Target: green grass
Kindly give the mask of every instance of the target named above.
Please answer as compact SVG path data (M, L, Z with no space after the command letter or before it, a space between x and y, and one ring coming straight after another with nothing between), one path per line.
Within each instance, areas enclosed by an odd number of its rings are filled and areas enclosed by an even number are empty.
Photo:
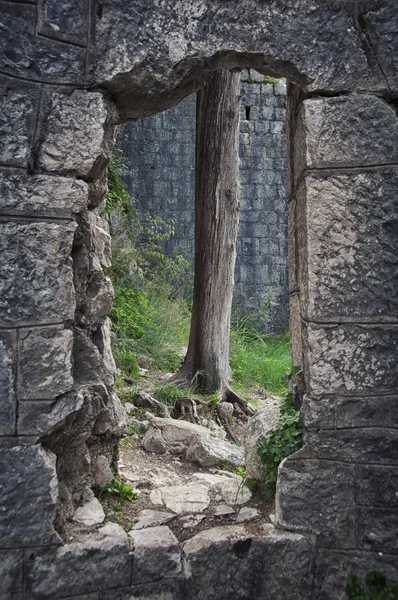
M251 337L232 330L230 344L230 364L232 371L232 386L242 393L257 386L278 394L282 393L287 389L283 377L284 373L292 369L288 334L277 336L266 335L262 336L257 334Z

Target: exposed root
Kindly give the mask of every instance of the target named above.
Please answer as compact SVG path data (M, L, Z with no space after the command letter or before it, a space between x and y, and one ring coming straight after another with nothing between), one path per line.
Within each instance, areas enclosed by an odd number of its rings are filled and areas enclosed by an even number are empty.
M140 390L132 400L133 404L139 407L155 411L157 414L163 418L170 418L170 413L168 407L151 396L146 392Z
M229 402L233 404L236 412L238 413L242 413L247 416L251 416L255 414L255 409L245 399L235 392L227 385L224 389L223 397L223 401Z

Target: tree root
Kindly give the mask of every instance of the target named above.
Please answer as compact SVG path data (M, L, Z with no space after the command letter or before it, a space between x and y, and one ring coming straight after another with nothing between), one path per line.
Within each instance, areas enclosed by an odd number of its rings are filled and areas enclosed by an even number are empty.
M223 401L231 402L234 406L235 410L239 415L239 411L245 415L249 416L253 416L256 412L254 408L245 399L235 392L227 385L224 389L223 396Z

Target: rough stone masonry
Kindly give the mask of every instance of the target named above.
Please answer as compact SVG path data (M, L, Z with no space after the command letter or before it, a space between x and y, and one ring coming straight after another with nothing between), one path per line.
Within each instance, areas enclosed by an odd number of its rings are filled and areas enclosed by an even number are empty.
M397 345L398 337L397 232L398 134L398 7L395 0L282 0L278 3L250 0L173 2L169 0L66 0L7 1L0 4L0 242L3 251L0 285L0 478L0 595L3 600L106 600L209 598L249 600L253 598L343 600L347 576L376 570L398 580L397 511L398 446ZM82 499L90 496L98 455L112 458L124 421L119 401L113 392L114 366L110 348L108 315L113 291L104 271L110 264L110 239L98 225L98 209L106 189L106 167L113 147L116 125L168 109L199 88L213 69L240 67L288 80L287 103L290 310L293 363L303 366L306 392L303 408L304 448L280 465L275 525L252 531L247 527L205 532L185 543L183 548L164 530L154 547L149 534L132 543L112 524L71 544L65 537L65 524Z

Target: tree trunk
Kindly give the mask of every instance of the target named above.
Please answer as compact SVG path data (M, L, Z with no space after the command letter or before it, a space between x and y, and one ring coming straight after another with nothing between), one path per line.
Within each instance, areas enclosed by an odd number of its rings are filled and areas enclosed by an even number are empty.
M189 347L180 375L189 380L194 379L198 387L209 392L223 391L227 388L230 320L234 279L234 273L240 202L239 197L238 170L239 116L240 102L240 73L224 70L212 73L207 85L197 94L196 141L195 220L195 263L193 303Z

